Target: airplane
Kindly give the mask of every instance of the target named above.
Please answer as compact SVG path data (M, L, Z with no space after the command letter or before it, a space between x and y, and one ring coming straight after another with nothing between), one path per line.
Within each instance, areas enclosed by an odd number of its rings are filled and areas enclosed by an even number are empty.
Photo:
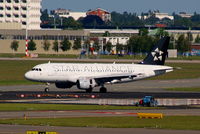
M90 94L95 87L100 87L100 93L106 93L108 89L104 86L107 84L123 83L130 82L147 78L167 73L173 71L173 67L164 66L165 60L167 56L167 50L169 45L170 37L162 37L154 46L151 52L149 52L146 58L141 62L137 64L131 63L133 64L101 63L51 63L51 62L43 64L38 65L34 67L29 71L25 74L25 78L31 81L47 83L47 87L45 88L45 92L49 91L48 83L55 83L56 88L61 88L66 89L70 88L76 85L78 89L84 90Z

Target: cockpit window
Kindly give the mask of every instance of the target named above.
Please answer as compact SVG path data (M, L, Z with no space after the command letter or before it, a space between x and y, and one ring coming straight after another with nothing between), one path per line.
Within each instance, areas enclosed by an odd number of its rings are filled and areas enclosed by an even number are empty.
M32 71L42 71L42 69L40 68L33 68Z

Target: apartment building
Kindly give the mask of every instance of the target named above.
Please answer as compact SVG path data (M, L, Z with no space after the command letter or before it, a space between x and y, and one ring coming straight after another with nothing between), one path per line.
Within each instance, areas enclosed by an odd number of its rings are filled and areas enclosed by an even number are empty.
M32 29L40 29L40 25L41 21L40 19L41 13L40 14L41 5L41 1L43 0L0 0L0 29L25 29L27 28L31 30Z
M51 17L54 17L54 15L58 15L60 17L67 18L71 17L75 19L76 20L77 20L82 17L86 17L86 12L74 12L69 10L58 8L60 9L58 9L51 11L51 15L52 13Z

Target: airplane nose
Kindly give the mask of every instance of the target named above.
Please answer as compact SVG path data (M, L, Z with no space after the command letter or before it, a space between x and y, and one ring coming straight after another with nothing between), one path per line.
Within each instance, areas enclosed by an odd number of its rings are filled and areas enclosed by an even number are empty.
M31 74L32 73L29 72L25 73L25 77L27 80L31 80L32 79Z

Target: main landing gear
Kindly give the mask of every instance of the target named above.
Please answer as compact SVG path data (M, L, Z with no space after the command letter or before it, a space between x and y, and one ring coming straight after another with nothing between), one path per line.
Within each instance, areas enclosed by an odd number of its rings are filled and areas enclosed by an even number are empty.
M86 93L92 93L92 88L88 89L87 88Z
M45 92L49 92L50 88L49 90L50 83L46 83L46 86L44 90Z
M107 93L107 88L103 87L100 88L100 93Z

